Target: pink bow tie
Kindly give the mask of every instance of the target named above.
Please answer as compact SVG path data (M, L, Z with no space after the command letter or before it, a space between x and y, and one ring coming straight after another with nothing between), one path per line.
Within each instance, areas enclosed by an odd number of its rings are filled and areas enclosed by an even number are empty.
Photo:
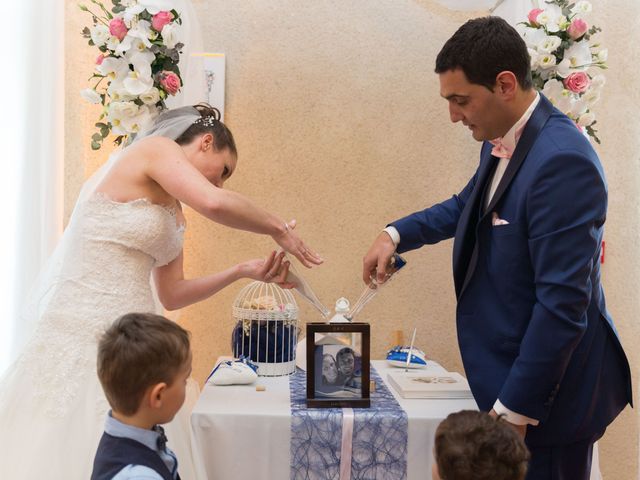
M491 154L499 158L505 158L510 159L513 153L507 146L503 144L501 136L499 138L489 141L493 146Z

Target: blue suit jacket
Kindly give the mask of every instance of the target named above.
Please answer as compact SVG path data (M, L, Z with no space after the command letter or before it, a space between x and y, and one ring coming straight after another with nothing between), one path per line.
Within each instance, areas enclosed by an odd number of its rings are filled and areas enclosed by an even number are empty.
M600 251L607 206L607 189L600 160L588 141L570 120L542 97L526 127L487 210L483 209L485 192L497 162L487 141L483 144L479 166L474 176L462 191L448 200L392 223L400 235L399 253L454 237L453 268L456 293L458 339L465 370L477 403L482 410L490 410L497 398L509 409L540 421L540 426L528 428L527 440L530 445L564 444L599 434L631 400L630 372L627 360L606 307L600 280ZM510 224L492 226L492 211Z

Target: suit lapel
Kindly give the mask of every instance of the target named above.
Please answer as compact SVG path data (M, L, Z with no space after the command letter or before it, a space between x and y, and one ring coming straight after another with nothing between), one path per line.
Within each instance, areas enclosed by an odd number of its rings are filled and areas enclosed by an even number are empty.
M497 158L490 154L490 148L486 149L486 161L482 162L478 174L475 186L462 212L457 226L456 231L453 249L453 265L454 281L457 292L459 296L468 266L470 261L471 251L468 246L475 241L476 227L478 223L479 216L478 215L480 202L481 202L487 181L496 164Z
M540 101L526 125L521 137L518 142L501 180L487 208L482 215L481 219L491 212L504 193L516 174L547 120L552 113L553 107L551 103L540 93Z
M482 209L478 202L482 200L486 187L489 173L493 171L496 157L491 156L491 161L487 161L484 169L479 175L476 187L460 218L456 234L453 253L454 276L457 298L460 299L476 268L478 256L477 229L483 218L490 213L507 189L553 110L553 105L541 94L540 101L526 125L524 130L502 178L486 210Z

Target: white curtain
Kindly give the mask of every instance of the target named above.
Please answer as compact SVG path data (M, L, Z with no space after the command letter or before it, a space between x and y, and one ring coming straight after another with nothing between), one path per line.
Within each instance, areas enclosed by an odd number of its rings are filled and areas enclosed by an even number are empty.
M0 179L0 200L3 207L3 225L0 248L0 373L4 371L21 349L34 327L20 318L20 311L31 285L62 232L62 185L64 141L64 6L59 2L43 2L39 0L20 0L3 5L4 24L0 32L2 38L4 67L0 79L0 96L2 107L0 118L0 132L4 154Z

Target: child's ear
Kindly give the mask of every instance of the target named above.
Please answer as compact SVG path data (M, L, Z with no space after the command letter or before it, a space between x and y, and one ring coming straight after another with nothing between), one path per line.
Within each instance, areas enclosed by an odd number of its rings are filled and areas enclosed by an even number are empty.
M151 408L158 408L162 407L163 396L167 388L167 383L162 382L152 386L148 395L149 400Z

